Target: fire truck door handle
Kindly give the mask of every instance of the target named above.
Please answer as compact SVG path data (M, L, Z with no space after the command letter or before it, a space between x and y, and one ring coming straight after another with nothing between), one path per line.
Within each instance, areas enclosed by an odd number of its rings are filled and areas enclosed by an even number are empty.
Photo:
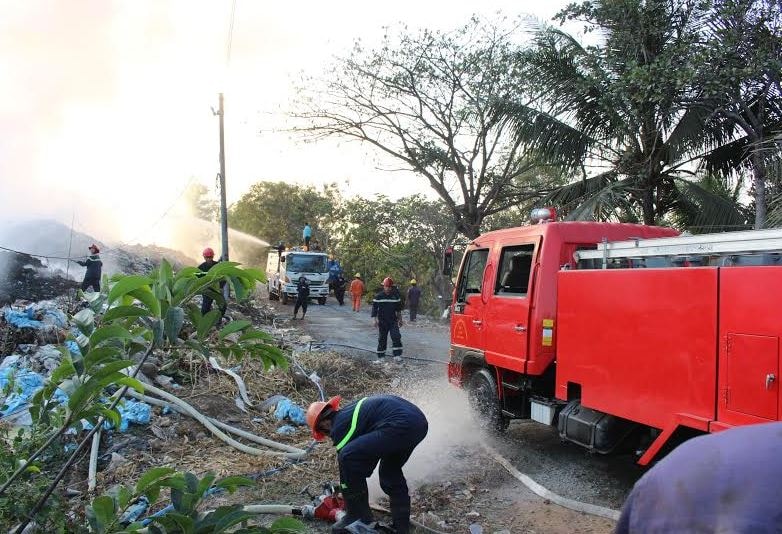
M524 332L528 329L525 326L521 325L516 325L514 328L515 331L520 332Z
M766 375L765 384L766 389L768 390L774 382L776 378L775 374L771 373L770 373Z
M472 320L472 323L476 326L480 326L482 325L482 321L480 320Z

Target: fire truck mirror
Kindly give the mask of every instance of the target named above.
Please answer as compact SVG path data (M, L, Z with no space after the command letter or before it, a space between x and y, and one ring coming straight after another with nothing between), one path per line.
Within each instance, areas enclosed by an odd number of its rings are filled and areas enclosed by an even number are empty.
M442 274L448 276L452 276L453 270L453 247L447 247L444 252L443 259L443 269Z

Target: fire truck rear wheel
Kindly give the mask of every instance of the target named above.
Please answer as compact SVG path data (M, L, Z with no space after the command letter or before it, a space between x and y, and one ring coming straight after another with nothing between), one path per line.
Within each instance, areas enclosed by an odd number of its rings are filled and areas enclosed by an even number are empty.
M471 376L468 386L468 397L472 408L477 415L480 426L485 429L496 432L502 432L509 426L509 419L502 415L496 382L491 372L486 369L480 369Z

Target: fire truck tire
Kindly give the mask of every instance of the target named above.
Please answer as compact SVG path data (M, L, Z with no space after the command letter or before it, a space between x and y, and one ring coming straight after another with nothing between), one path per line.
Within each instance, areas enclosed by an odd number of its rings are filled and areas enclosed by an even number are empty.
M471 376L468 386L468 397L472 408L477 415L480 426L485 429L496 432L502 432L508 427L510 420L502 414L496 382L491 372L486 369L480 369Z
M269 299L270 301L274 301L279 300L279 294L272 291L271 287L269 287L268 290L269 295Z
M318 304L321 305L325 305L327 300L327 297L319 297L317 300Z
M289 298L287 294L283 291L281 291L280 295L281 295L280 299L282 304L285 305L287 305L289 301Z

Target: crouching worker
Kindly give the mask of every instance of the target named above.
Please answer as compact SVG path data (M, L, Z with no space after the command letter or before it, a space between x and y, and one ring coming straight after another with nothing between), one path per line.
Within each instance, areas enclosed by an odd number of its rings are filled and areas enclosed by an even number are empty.
M315 439L322 442L328 434L337 449L342 493L346 506L346 516L332 527L332 534L343 534L348 526L358 520L367 525L373 521L368 498L367 480L379 462L379 479L382 490L389 496L393 527L397 534L408 534L410 530L410 498L406 481L402 469L416 447L426 436L428 429L428 422L419 408L405 399L390 395L377 395L363 398L342 408L338 407L341 397L333 397L327 402L315 402L310 405L305 417Z

